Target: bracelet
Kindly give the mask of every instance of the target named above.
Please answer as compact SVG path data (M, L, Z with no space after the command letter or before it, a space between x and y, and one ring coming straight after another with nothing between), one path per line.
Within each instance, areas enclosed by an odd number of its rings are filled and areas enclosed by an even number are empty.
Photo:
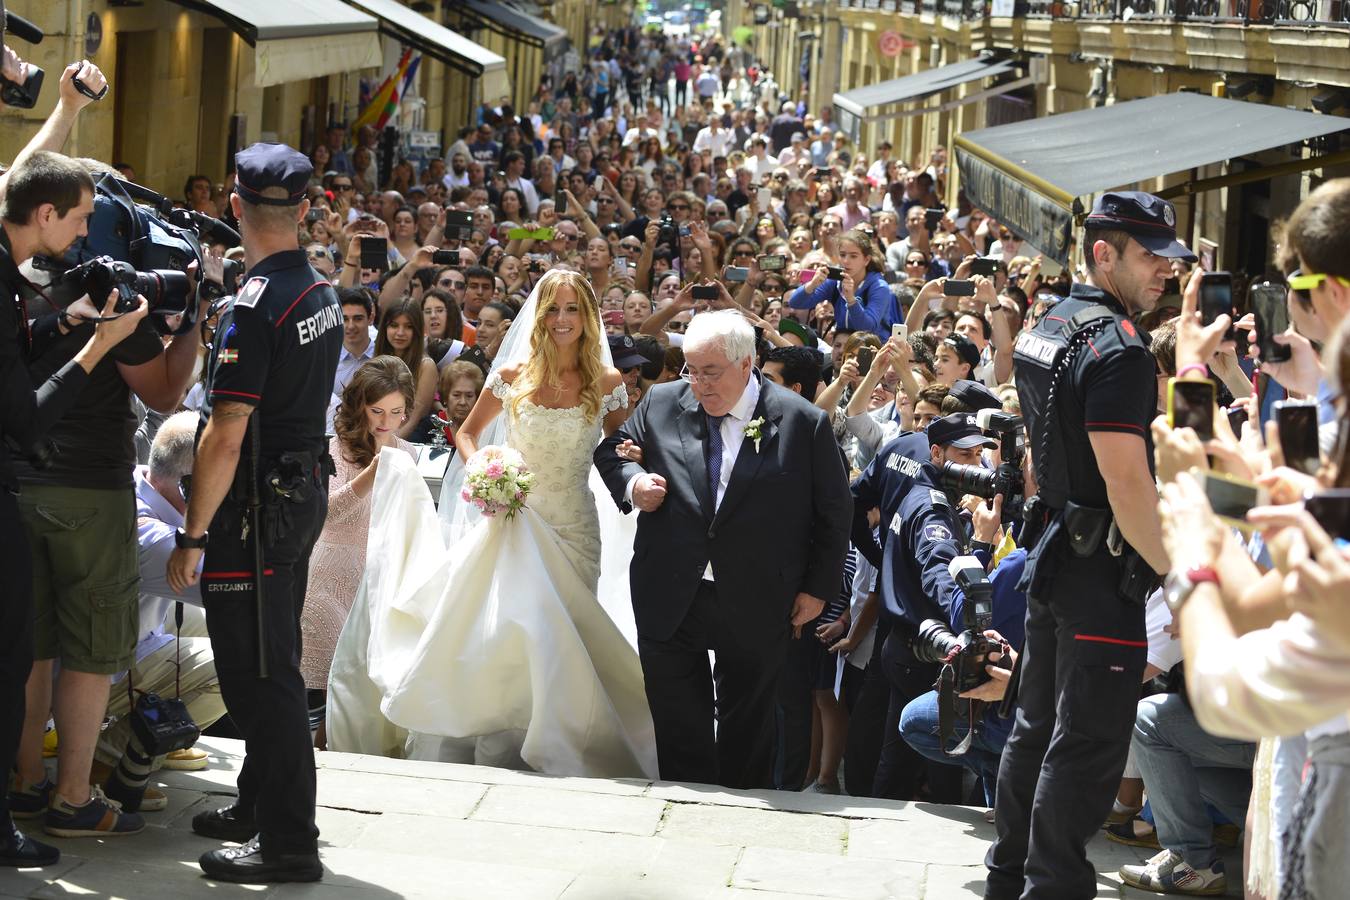
M344 268L347 267L359 268L358 265L349 261L344 261L343 264Z
M1191 363L1180 368L1177 372L1175 377L1182 380L1186 375L1192 371L1197 371L1203 376L1208 377L1208 369L1203 363Z

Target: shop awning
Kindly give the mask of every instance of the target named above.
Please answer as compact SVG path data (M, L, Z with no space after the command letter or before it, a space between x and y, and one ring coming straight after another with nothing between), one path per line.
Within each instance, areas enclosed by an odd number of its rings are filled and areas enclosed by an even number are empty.
M219 19L255 49L254 86L263 87L379 66L383 64L376 19L338 0L174 0L180 5Z
M839 125L857 141L861 123L882 121L940 111L1019 88L1035 82L1030 76L940 105L902 108L896 106L928 98L963 84L1006 74L1018 66L1013 61L992 56L982 56L833 95L833 103Z
M494 98L510 94L510 85L504 58L466 38L432 19L403 5L396 0L346 0L378 19L380 31L393 39L417 49L449 66L481 80L482 97Z
M1350 129L1350 119L1191 93L1173 93L959 134L954 141L962 191L971 202L1062 264L1067 264L1074 217L1089 208L1093 194ZM1166 197L1179 196L1350 161L1350 152L1326 156L1314 156L1210 179L1186 182L1161 193Z
M506 3L492 0L462 0L455 8L484 26L509 38L515 39L543 49L545 61L550 61L565 54L569 43L567 32L553 23Z

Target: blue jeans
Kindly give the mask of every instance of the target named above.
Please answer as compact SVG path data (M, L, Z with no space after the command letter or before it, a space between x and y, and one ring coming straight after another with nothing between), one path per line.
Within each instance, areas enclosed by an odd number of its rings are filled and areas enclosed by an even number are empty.
M928 759L950 765L959 764L969 769L981 778L987 805L993 807L999 763L1007 733L999 730L993 731L984 722L978 729L966 754L958 757L947 756L943 751L939 734L938 700L936 691L929 691L907 704L900 716L900 734L913 750ZM951 747L955 748L969 731L966 719L958 719L954 724Z
M1149 797L1160 845L1181 855L1186 863L1197 869L1208 868L1218 856L1212 841L1213 820L1205 804L1211 804L1232 823L1244 823L1251 786L1251 767L1256 753L1255 743L1212 736L1200 727L1192 710L1181 694L1159 694L1139 701L1132 741L1135 757Z

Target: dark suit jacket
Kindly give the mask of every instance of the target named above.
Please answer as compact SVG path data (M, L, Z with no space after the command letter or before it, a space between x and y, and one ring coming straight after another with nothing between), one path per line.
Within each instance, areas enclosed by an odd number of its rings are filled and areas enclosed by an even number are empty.
M796 593L805 592L827 601L839 593L848 545L852 503L847 478L826 414L798 395L763 379L754 418L764 418L759 449L748 436L742 445L717 515L705 461L707 417L684 381L654 386L623 427L598 447L594 462L617 504L627 512L623 494L631 477L646 471L666 478L667 496L658 511L639 514L630 579L638 635L660 641L669 640L687 615L709 560L713 564L719 601L730 629L750 642L786 625ZM618 458L615 447L628 438L643 449L644 465Z

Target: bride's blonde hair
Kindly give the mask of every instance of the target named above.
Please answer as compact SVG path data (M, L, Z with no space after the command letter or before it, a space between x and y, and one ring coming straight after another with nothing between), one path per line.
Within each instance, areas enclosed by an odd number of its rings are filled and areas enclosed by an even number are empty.
M539 295L530 337L530 356L516 379L511 411L518 415L520 403L545 384L555 389L561 388L561 375L557 347L547 325L547 314L555 305L559 289L564 286L572 288L580 307L581 333L579 340L578 371L581 383L580 404L589 419L596 417L600 409L602 394L602 382L605 372L601 354L598 305L594 291L586 277L575 271L554 269L547 273L538 285Z

